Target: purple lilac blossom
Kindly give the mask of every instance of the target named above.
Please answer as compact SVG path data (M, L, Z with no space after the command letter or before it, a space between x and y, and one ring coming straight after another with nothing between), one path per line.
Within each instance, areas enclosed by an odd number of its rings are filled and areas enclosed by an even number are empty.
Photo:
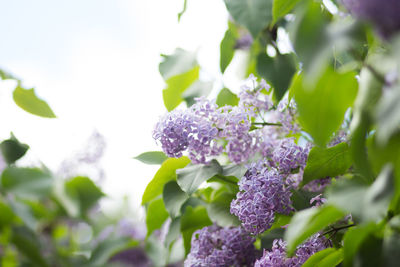
M351 13L360 18L372 22L376 26L379 32L383 37L388 38L393 34L400 30L400 1L396 0L384 0L386 1L378 0L343 0L344 4Z
M305 167L308 156L309 151L308 147L303 148L295 144L294 139L291 138L281 139L279 146L274 150L273 154L272 159L277 169L282 173L289 174L292 170L300 168L302 169Z
M286 255L286 242L280 239L274 240L273 245L271 251L265 250L262 257L256 261L254 267L299 267L303 265L307 260L311 256L317 252L327 248L327 239L323 236L316 234L306 241L302 245L298 246L294 256L289 258Z
M258 84L257 78L251 73L246 82L242 87L241 85L241 90L238 95L239 97L239 102L238 106L245 110L249 115L254 116L258 113L269 110L273 105L269 95L262 93L263 90L270 91L270 86L262 79Z
M251 34L247 33L248 34L243 34L240 38L236 40L236 43L234 47L235 49L239 49L246 50L250 49L251 46L253 42L253 38L252 38Z
M250 236L249 234L240 227L230 228L224 228L214 225L213 226L205 227L193 233L191 244L191 250L186 259L184 265L186 267L207 267L211 266L216 267L235 266L233 267L246 266L253 266L257 252L254 246L255 238Z
M248 170L245 175L239 182L239 191L236 197L231 203L231 207L230 212L239 218L245 230L253 234L259 234L269 229L274 221L275 213L288 214L293 210L291 206L291 193L288 187L284 185L284 176L275 169L267 167L268 163L265 161L258 162L248 166Z

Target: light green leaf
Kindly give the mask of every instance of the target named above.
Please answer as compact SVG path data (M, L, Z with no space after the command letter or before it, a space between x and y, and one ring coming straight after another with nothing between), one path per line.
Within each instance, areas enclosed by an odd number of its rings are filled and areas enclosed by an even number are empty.
M296 71L296 65L292 54L277 55L273 58L268 56L264 51L257 58L257 66L256 64L257 73L271 84L274 89L274 96L277 103L284 96L291 83L292 78Z
M322 207L315 208L315 207L297 212L293 217L287 230L285 233L285 239L287 242L287 251L288 255L292 255L298 245L299 245L312 235L314 234L340 219L344 216L344 213L333 206L320 206Z
M302 76L298 76L293 85L295 100L298 106L299 120L304 129L313 137L315 143L320 146L324 146L329 140L333 133L337 131L344 119L344 115L346 111L353 103L357 93L357 81L355 78L355 73L351 72L341 74L336 72L332 68L328 68L316 83L310 84L302 80Z
M46 102L42 100L37 97L34 91L34 89L25 89L18 85L15 89L13 93L13 98L15 102L19 107L28 112L35 115L47 118L56 118L56 117L52 110Z
M224 37L221 42L220 47L220 69L223 74L230 63L233 58L235 51L236 40L237 38L236 34L230 29L228 29L225 33Z
M167 235L166 235L164 243L167 248L178 239L180 235L181 219L182 218L179 217L172 219L171 223L170 223Z
M272 19L272 0L224 0L224 1L229 12L236 22L242 25L248 29L255 39L261 31L268 26Z
M25 144L19 142L15 136L11 133L11 137L8 139L1 142L0 147L2 153L7 164L11 164L15 162L22 157L23 157L29 148L29 146Z
M184 73L174 76L170 78L166 81L167 87L163 91L163 96L164 104L168 111L172 110L180 104L183 100L182 93L191 85L198 79L200 67L197 65L192 69Z
M91 255L89 262L89 266L104 266L108 263L109 259L117 253L136 246L140 243L135 240L133 240L129 237L119 237L117 238L109 238L101 242L96 246Z
M334 248L329 248L322 250L312 255L302 266L303 267L314 267L325 258L336 251L336 249Z
M386 92L386 93L381 99L378 104L376 111L377 130L376 135L378 143L382 145L386 144L390 138L393 134L399 131L400 119L400 104L399 106L400 98L400 85L399 85Z
M49 173L37 168L27 168L7 167L3 172L1 178L1 185L4 191L12 193L23 198L38 198L47 196L50 194L53 181L52 175Z
M176 182L177 181L171 181L166 184L165 185L163 191L163 199L166 209L172 218L173 218L177 217L180 213L181 208L182 206L189 197L179 186Z
M175 76L185 73L194 68L198 65L196 59L196 53L186 51L180 48L177 48L172 55L163 55L163 61L159 65L159 71L165 81L166 81Z
M4 202L0 202L0 231L3 227L7 226L12 223L15 217L14 213L13 212L9 206L5 203Z
M157 199L149 203L147 210L146 216L147 236L150 236L154 230L160 229L163 224L168 217L168 213L164 205L163 199Z
M349 147L347 143L342 143L330 148L313 147L310 152L308 157L306 166L304 171L302 183L304 185L313 180L328 177L334 177L338 175L343 174L348 170L352 163Z
M142 197L142 205L154 199L158 196L162 194L164 186L167 182L171 181L176 180L176 170L184 167L190 162L189 158L185 157L179 158L170 158L163 162L160 168L157 172L154 177L147 186L144 193Z
M153 165L159 165L163 163L168 158L163 152L159 151L152 151L150 152L145 152L141 154L134 158L146 164Z
M216 104L220 107L227 105L233 106L237 106L239 101L239 98L227 88L223 88L218 95L216 100Z
M207 96L211 91L213 87L213 82L196 81L188 87L182 94L182 98L184 99L187 104L187 106L192 106L195 102L195 98L197 98L203 96Z
M78 176L73 178L69 180L65 183L65 188L68 195L72 198L77 200L79 204L81 216L85 216L87 211L97 203L99 199L106 195L96 185L92 180L87 177Z
M343 250L341 249L339 249L328 255L323 259L316 265L313 266L317 267L329 267L336 266L343 261Z
M193 194L201 184L216 175L222 173L222 168L216 160L212 160L208 165L194 165L188 166L182 169L177 171L177 181L182 190L189 194Z
M279 19L283 17L291 11L296 5L300 0L274 0L273 3L273 10L272 8L273 14L273 23L275 24Z

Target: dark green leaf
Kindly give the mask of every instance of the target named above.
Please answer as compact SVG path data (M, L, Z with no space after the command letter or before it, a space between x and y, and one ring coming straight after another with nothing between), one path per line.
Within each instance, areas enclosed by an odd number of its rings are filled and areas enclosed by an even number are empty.
M231 214L230 211L230 204L232 200L237 195L227 192L223 192L213 199L212 202L207 205L207 211L209 216L212 221L217 223L219 225L225 227L232 226L236 226L240 225L240 223L237 218L237 217Z
M49 195L53 183L53 179L51 174L40 169L34 168L27 168L7 167L3 172L1 178L1 184L3 189L7 192L9 192L21 197L26 198L30 198L43 197Z
M145 152L141 154L134 158L146 164L155 165L159 165L163 163L168 158L163 152L159 151L152 151L150 152Z
M213 223L209 218L207 214L206 208L202 206L198 206L195 208L189 207L186 208L185 212L181 218L181 230L185 248L185 253L188 254L190 250L190 244L192 236L194 231L210 225Z
M15 102L19 107L28 112L35 115L47 118L56 118L56 117L52 110L46 102L42 100L37 97L34 91L34 89L25 89L19 86L17 86L13 93L13 98Z
M78 200L81 214L83 217L89 209L98 202L99 199L106 195L96 186L94 182L87 177L82 177L78 176L69 180L65 183L66 193L71 197Z
M5 160L7 164L11 164L15 162L22 157L23 157L29 148L29 146L25 144L19 142L13 134L11 132L11 136L9 140L5 140L0 144L0 148Z
M292 200L292 205L297 211L309 208L311 205L310 203L311 199L317 195L316 193L303 190L290 190L292 191L291 202Z
M236 22L242 25L248 29L255 39L259 33L271 22L272 18L272 0L224 0L227 8L229 12Z
M313 147L310 152L308 157L306 166L304 172L302 183L304 185L313 180L328 177L334 177L338 175L343 174L348 170L352 163L351 155L349 149L348 143L342 143L330 148Z
M3 227L7 226L12 223L15 217L14 213L8 205L2 202L0 202L0 231Z
M262 234L260 238L261 240L261 248L268 250L271 250L274 240L278 239L282 239L285 231L283 228L277 228L270 230L265 233Z
M180 212L181 208L184 203L189 197L179 186L176 181L171 181L166 184L165 185L163 191L163 199L166 209L172 218L174 218L178 216Z
M292 54L287 54L281 55L279 54L274 57L270 57L265 53L261 53L257 58L257 72L260 76L264 78L271 84L274 89L274 96L277 102L283 97L289 87L291 83L292 78L296 71L296 65Z
M220 69L223 74L230 63L234 55L236 42L236 34L230 29L228 29L225 33L224 37L221 42L220 47Z
M31 232L28 228L22 227L13 228L13 230L11 241L22 254L29 259L30 262L38 266L42 266L44 267L49 266L45 260L42 256L40 249L40 245L39 241L33 232Z
M201 184L216 175L222 173L222 168L216 160L212 160L208 165L191 165L177 171L177 181L180 186L182 190L189 194L194 193Z
M385 236L384 240L383 249L383 256L384 262L383 266L388 267L397 267L399 262L398 259L398 255L400 255L400 234L396 232L393 232L392 234Z
M160 229L163 224L168 217L168 213L164 205L163 199L158 199L151 201L147 209L146 217L147 235L148 236L150 236L154 230Z
M376 112L377 130L376 135L378 143L382 144L386 144L392 135L399 130L400 120L400 104L399 106L400 98L400 86L398 86L393 88L389 91L383 96L378 104Z
M304 129L312 136L316 144L323 147L329 140L333 133L337 131L344 119L344 115L347 109L352 105L357 93L357 81L355 78L355 73L350 72L341 74L336 72L332 68L327 68L326 72L320 78L316 83L310 84L302 80L302 76L298 76L293 85L294 97L298 106L299 120Z
M171 181L176 180L176 170L184 167L191 161L186 157L182 157L180 158L170 158L164 161L160 168L157 172L154 177L147 186L144 193L142 197L142 205L154 199L158 196L162 194L164 186L167 182Z
M332 206L320 206L322 207L315 208L315 207L297 212L293 217L287 230L285 233L285 239L287 242L287 251L288 255L292 255L298 245L299 245L312 235L314 234L340 219L344 216L344 213Z
M279 19L283 17L291 11L296 5L300 0L274 0L273 3L273 23L276 23Z
M237 106L238 102L239 102L239 98L227 88L223 88L218 95L216 100L216 104L220 107L227 105L233 106Z

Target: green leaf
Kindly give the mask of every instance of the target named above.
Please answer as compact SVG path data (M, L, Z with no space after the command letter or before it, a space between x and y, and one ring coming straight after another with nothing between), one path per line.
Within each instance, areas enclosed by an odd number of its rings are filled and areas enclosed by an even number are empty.
M24 198L36 198L48 196L50 194L53 182L53 179L51 174L40 169L36 168L27 168L7 167L3 172L1 178L1 185L3 189L7 192L15 194L17 196Z
M225 33L224 37L221 42L220 47L220 69L223 74L230 63L233 58L235 51L236 39L237 37L235 33L230 29L228 29Z
M280 18L282 18L292 10L300 0L274 0L273 3L273 7L272 11L273 15L273 21L274 25Z
M303 81L302 76L298 76L293 85L294 95L295 100L298 106L299 120L304 129L312 136L316 144L323 147L329 140L333 133L337 131L344 119L344 115L346 111L353 103L357 93L357 81L355 78L355 73L350 72L341 74L336 72L329 67L324 74L315 84L310 84Z
M65 183L66 193L71 197L78 200L80 209L81 216L85 216L86 212L95 204L97 203L99 199L106 195L96 186L94 182L87 177L78 176L69 180Z
M11 133L11 135L10 139L5 140L0 144L0 148L5 160L7 164L11 164L15 162L22 157L23 157L29 148L29 146L25 144L20 143L15 136Z
M380 174L373 184L368 187L364 184L360 183L360 181L353 179L349 180L343 178L338 181L333 186L328 189L327 194L328 203L332 204L344 211L350 212L355 217L363 220L364 221L373 221L377 222L381 220L386 216L389 205L393 197L395 189L393 170L391 165L385 166Z
M263 52L257 58L257 64L256 68L259 75L267 80L271 84L274 89L274 96L277 102L283 97L289 87L291 83L292 78L296 71L296 65L292 54L287 54L281 55L279 54L272 58Z
M240 225L240 223L236 216L232 215L230 212L230 205L231 201L235 198L236 195L228 192L223 192L213 199L212 202L207 205L207 211L209 216L212 221L223 227L236 226Z
M322 260L336 251L336 249L332 248L328 248L317 252L310 257L302 266L303 267L314 267L319 265L316 265L322 261ZM337 265L333 265L331 266L335 266Z
M383 256L384 262L383 266L388 267L397 267L398 265L398 256L400 253L400 234L396 232L393 232L392 234L385 236L384 240L383 249Z
M10 225L13 221L15 217L14 213L13 212L9 206L3 202L0 202L0 230L4 228L3 227Z
M398 132L400 123L400 104L399 106L400 98L400 84L385 93L378 104L376 111L377 130L376 135L378 143L383 145L387 143L390 138L394 133Z
M172 220L169 226L168 232L165 238L165 242L164 240L165 245L167 248L179 238L180 234L181 222L181 218L179 217L172 219Z
M179 186L176 182L177 181L171 181L166 184L165 185L163 191L163 199L166 209L172 218L176 217L180 214L180 210L182 206L189 197Z
M340 219L344 216L344 213L332 206L324 206L316 208L315 207L297 212L293 217L287 230L285 233L285 239L287 242L287 251L288 255L292 255L298 245L299 245L312 235L314 234Z
M182 94L182 98L184 99L187 104L187 106L192 106L195 102L195 98L197 98L203 96L207 96L211 91L213 87L213 82L196 81L188 87Z
M30 262L38 266L42 266L44 267L49 266L45 260L42 256L40 249L40 245L39 241L35 235L32 231L25 227L16 227L13 228L11 241L22 254L29 259Z
M146 221L147 231L147 236L150 236L154 230L160 229L163 224L168 217L168 213L166 209L162 198L151 201L147 209Z
M153 165L159 165L163 163L168 158L163 152L159 151L152 151L150 152L145 152L141 154L134 158L146 164Z
M338 175L343 174L348 170L352 163L352 160L348 144L346 143L342 143L330 148L313 147L310 152L308 157L306 166L304 171L302 183L304 185L313 180L328 177L334 177Z
M272 18L272 0L224 0L224 1L229 12L235 21L248 29L255 39L259 33L271 22Z
M197 230L202 228L206 226L212 225L212 221L209 218L207 214L206 208L202 206L198 206L194 208L188 206L185 211L181 218L181 229L182 235L184 242L185 252L187 255L190 251L190 246L193 232Z
M47 118L56 118L56 117L52 110L46 102L42 100L37 97L34 91L34 89L25 89L21 87L18 85L15 89L13 93L13 98L15 102L19 107L28 112L35 115Z
M173 77L187 72L195 68L198 64L196 60L196 53L186 51L180 48L177 48L172 55L163 55L163 61L159 65L159 71L165 81L166 81Z
M372 224L362 225L349 229L345 234L343 239L344 259L344 267L357 266L361 267L364 266L381 266L380 264L374 265L379 257L379 251L370 251L370 259L369 263L373 263L366 265L368 262L362 259L364 258L359 256L362 254L362 247L367 248L369 247L368 240L372 237L373 233L379 230L376 225Z
M237 106L239 101L239 98L227 88L223 88L218 95L216 100L216 104L220 107L227 105L233 106Z
M194 68L184 73L174 76L170 78L166 81L168 87L163 90L163 96L164 104L168 111L172 110L180 104L183 100L182 93L191 85L198 79L200 67L196 65Z
M13 79L19 81L19 79L15 77L11 74L1 69L0 70L0 77L2 80Z
M133 240L129 237L120 237L116 238L109 238L103 241L96 246L91 255L89 262L89 266L105 266L110 258L119 252L120 252L136 246L140 243L135 240Z
M216 175L222 173L222 168L216 160L212 160L208 165L191 165L177 171L177 181L182 190L189 194L189 195L195 192L200 185L204 182Z
M329 267L336 266L343 261L343 250L341 249L339 249L328 255L318 263L315 267Z
M163 191L164 186L167 182L171 181L176 180L176 170L184 167L190 162L189 158L185 157L179 158L170 158L163 162L160 168L157 172L154 177L147 186L144 193L142 197L142 205L154 199L160 195Z

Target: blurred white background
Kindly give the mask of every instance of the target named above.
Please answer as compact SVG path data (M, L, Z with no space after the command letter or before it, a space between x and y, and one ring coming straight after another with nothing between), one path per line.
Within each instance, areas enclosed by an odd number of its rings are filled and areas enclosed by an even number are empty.
M12 130L17 138L31 146L28 158L41 161L53 170L57 170L61 162L83 147L94 129L104 135L107 146L102 162L106 177L101 186L108 195L108 201L120 200L126 194L137 208L146 185L156 172L158 166L148 166L131 158L145 151L159 150L151 136L152 130L159 117L166 111L161 100L164 83L158 72L160 53L169 54L178 46L189 50L198 50L198 58L205 72L215 75L219 74L219 44L226 29L228 15L222 0L188 0L187 10L178 24L177 15L183 8L183 0L70 0L66 1L44 0L10 0L1 2L0 11L1 38L0 45L0 67L22 79L24 87L35 87L36 93L49 104L57 115L58 119L45 119L33 116L18 108L12 101L12 90L15 84L11 81L0 82L0 139L6 139Z

